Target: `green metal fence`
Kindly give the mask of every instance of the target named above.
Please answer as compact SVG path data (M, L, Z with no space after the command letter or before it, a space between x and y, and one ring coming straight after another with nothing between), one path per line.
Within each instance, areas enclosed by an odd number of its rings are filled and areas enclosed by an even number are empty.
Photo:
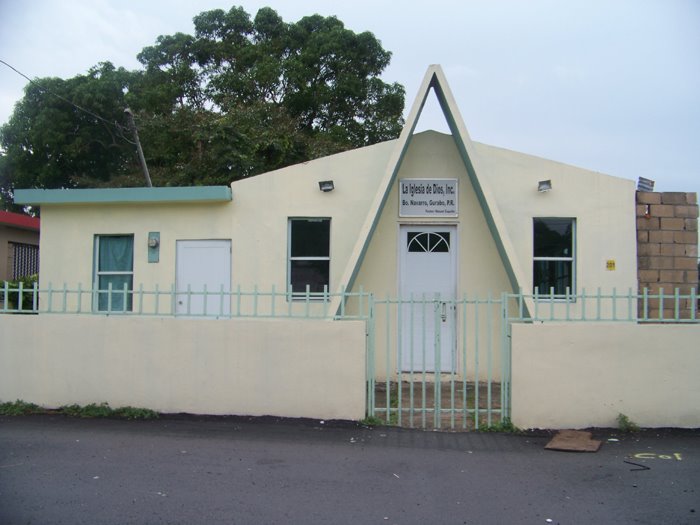
M669 293L662 288L655 293L645 289L640 293L631 290L604 292L600 289L590 292L557 294L551 293L506 293L493 297L443 300L438 297L421 297L377 299L372 293L363 290L331 292L326 289L319 293L280 290L272 286L267 290L256 286L245 290L238 286L232 290L215 290L186 288L179 290L173 285L161 289L158 285L148 289L143 286L119 289L94 289L80 284L73 286L48 284L47 288L27 287L21 282L15 285L5 281L0 287L0 313L48 313L107 314L204 317L303 317L369 320L369 311L372 305L406 305L413 304L411 311L439 303L441 309L448 306L454 310L466 304L503 305L503 314L508 322L603 321L697 323L700 319L699 297L696 288L682 294L678 288ZM331 311L331 305L340 297L336 311ZM100 310L97 306L100 298L105 306Z
M592 292L582 289L580 293L573 294L568 291L561 295L554 294L553 290L548 293L539 293L537 289L531 294L522 292L515 294L506 294L509 300L506 305L512 305L514 300L517 305L516 309L509 308L505 313L507 320L519 322L541 322L572 321L595 322L605 321L614 322L618 321L648 323L698 323L700 319L698 308L700 299L696 288L691 288L682 293L680 288L676 288L669 293L662 288L655 293L646 288L640 293L629 289L625 292L621 292L614 288L609 292L604 292L599 288ZM525 305L528 301L533 305L532 312L526 312Z
M255 286L247 290L239 286L232 290L215 290L186 288L178 290L174 285L164 288L157 285L150 289L140 285L131 289L125 287L121 289L95 289L81 285L56 287L50 284L45 288L39 289L37 285L27 289L21 284L12 288L7 282L0 289L0 313L102 315L129 315L162 317L177 316L191 318L300 318L323 319L368 319L370 294L361 289L357 292L342 291L331 293L327 289L317 294L308 289L304 292L294 292L290 290L279 290L272 286L267 290Z

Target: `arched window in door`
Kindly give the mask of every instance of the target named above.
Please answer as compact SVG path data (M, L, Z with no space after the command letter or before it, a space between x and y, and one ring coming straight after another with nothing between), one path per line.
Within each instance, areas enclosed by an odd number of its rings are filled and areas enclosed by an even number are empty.
M408 232L407 237L407 242L408 252L417 253L423 252L426 253L446 253L450 251L450 232Z

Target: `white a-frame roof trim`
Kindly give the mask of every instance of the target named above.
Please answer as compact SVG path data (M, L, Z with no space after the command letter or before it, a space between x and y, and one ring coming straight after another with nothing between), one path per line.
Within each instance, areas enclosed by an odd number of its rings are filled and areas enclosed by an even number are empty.
M340 282L341 288L352 289L355 280L391 189L403 161L431 88L435 93L456 145L463 161L514 292L522 289L525 279L510 238L495 200L489 181L479 177L478 160L472 143L442 69L439 65L430 65L425 75L404 127L388 163L381 181ZM528 310L531 305L527 303Z

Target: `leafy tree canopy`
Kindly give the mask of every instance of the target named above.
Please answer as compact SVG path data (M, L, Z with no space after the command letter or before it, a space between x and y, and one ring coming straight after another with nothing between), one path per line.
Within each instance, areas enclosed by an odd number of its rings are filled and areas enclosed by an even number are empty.
M335 17L307 16L295 23L285 23L272 8L261 8L253 18L239 6L226 11L219 9L201 13L194 18L194 35L180 33L158 37L154 45L144 48L137 57L144 68L132 72L105 62L72 79L44 78L28 85L9 122L0 128L0 199L6 208L12 188L45 188L144 185L131 136L127 127L123 109L130 107L135 115L141 140L154 185L227 184L231 181L318 157L395 138L403 126L404 89L401 85L384 83L380 78L392 56L370 32L354 33Z

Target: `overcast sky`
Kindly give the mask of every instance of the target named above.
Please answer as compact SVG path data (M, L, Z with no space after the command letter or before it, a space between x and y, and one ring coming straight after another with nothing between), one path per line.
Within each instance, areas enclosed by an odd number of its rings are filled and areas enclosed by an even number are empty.
M70 78L105 60L132 70L139 67L135 55L162 34L193 33L192 17L205 10L240 5L253 16L261 6L271 6L289 23L309 14L335 15L355 32L372 31L394 56L382 78L406 86L408 112L428 64L441 63L472 139L634 180L641 176L656 180L657 191L700 191L700 0L495 0L483 1L453 0L356 0L340 2L313 0L240 1L233 4L203 0L0 0L0 58L33 78L51 76ZM0 124L8 121L15 103L20 99L27 81L0 63ZM446 130L436 104L428 107L421 126Z

